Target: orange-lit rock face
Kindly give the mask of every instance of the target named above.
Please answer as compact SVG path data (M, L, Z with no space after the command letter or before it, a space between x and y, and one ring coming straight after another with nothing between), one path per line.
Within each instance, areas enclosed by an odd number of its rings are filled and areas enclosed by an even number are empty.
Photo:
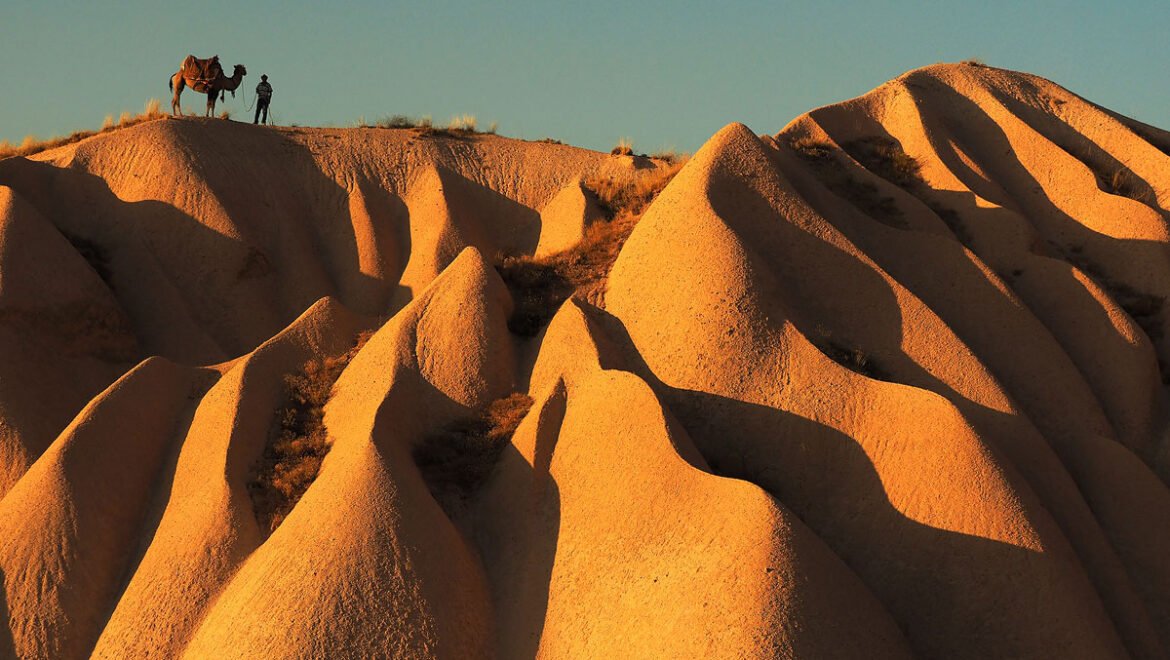
M204 120L157 120L0 165L0 572L4 579L0 655L34 658L213 657L1005 657L1164 658L1170 651L1170 409L1170 307L1170 134L1110 113L1041 78L981 66L942 65L914 71L860 98L805 114L771 137L733 123L711 138L643 212L607 278L603 309L569 298L535 339L508 332L525 281L504 281L493 266L505 257L536 256L525 277L607 219L583 181L632 182L659 162L489 136L380 129L271 129ZM511 440L484 411L522 400ZM292 507L274 516L255 489L262 481ZM307 419L325 429L325 446L299 447Z

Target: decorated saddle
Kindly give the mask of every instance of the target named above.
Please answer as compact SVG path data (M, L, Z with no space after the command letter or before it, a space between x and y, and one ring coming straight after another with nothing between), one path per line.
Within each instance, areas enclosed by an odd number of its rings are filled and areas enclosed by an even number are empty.
M212 82L224 74L218 55L208 59L201 59L189 54L183 61L181 68L183 76L189 87L198 92L207 92Z

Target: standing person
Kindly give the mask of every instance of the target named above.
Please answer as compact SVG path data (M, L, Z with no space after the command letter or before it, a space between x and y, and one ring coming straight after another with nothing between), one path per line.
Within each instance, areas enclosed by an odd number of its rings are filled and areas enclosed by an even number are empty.
M271 85L267 81L268 78L266 74L261 76L261 82L256 86L257 101L254 124L261 123L261 113L263 110L263 123L267 125L268 113L268 109L273 90Z

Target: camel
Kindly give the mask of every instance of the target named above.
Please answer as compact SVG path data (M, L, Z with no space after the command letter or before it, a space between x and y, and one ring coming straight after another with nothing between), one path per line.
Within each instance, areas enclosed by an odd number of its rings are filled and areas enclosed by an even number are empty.
M236 64L231 78L225 76L216 56L208 60L198 60L192 56L188 56L181 65L180 70L171 76L167 87L173 91L172 108L172 115L181 114L180 97L184 87L190 87L197 92L204 92L208 95L205 116L212 116L215 109L216 97L222 95L224 90L234 93L247 73L244 65Z
M207 92L207 112L205 116L210 116L214 115L217 94L222 101L223 91L230 91L235 98L235 91L241 83L243 78L246 74L246 68L241 64L235 64L233 74L230 78L225 76L221 73L212 83Z

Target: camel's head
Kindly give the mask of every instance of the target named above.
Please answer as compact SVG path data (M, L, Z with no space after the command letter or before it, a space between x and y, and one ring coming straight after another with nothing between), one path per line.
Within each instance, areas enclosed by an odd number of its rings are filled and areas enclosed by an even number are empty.
M245 66L241 64L235 64L234 67L234 73L240 75L241 77L247 75L247 72Z

